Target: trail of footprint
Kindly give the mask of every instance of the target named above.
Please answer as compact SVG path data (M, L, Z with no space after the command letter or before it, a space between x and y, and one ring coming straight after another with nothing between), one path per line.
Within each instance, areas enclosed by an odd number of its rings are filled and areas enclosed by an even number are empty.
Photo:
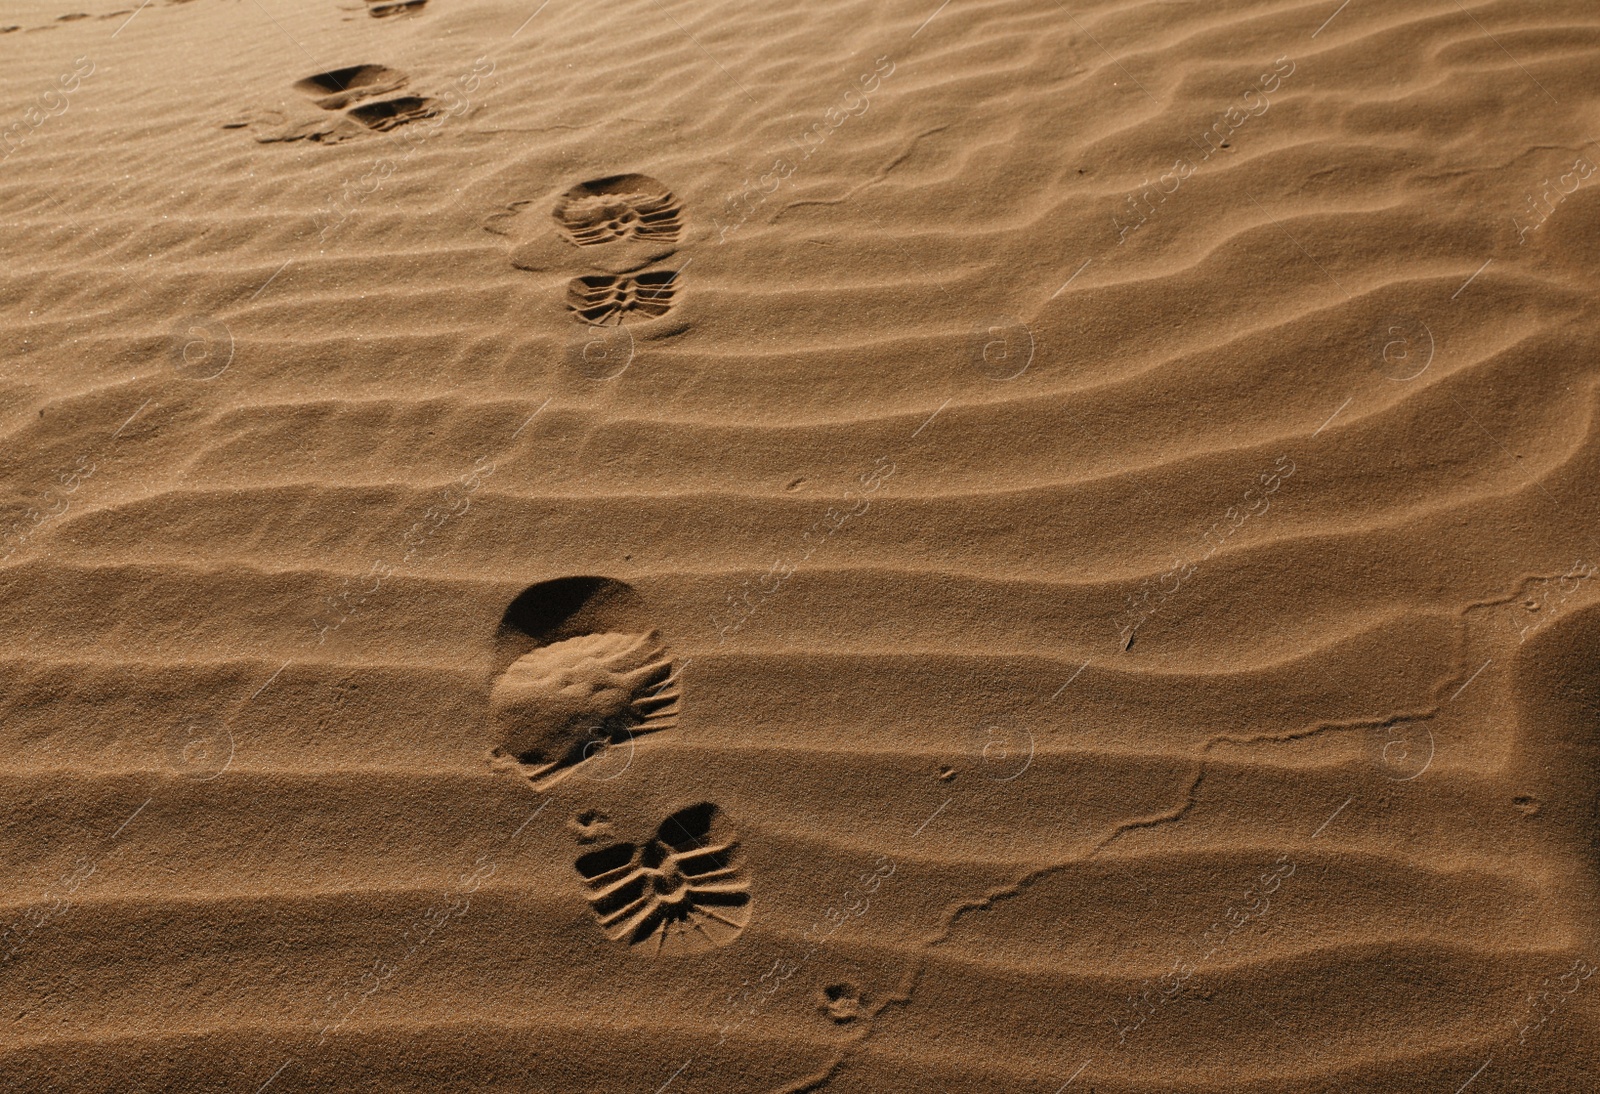
M674 255L686 223L682 204L664 184L645 175L625 174L591 180L572 187L556 197L550 207L551 224L525 215L530 206L544 205L542 201L521 199L486 220L484 229L511 239L511 264L529 272L588 272L631 275Z
M350 109L347 115L373 130L386 131L411 122L435 116L443 109L436 101L420 96L404 96L397 98L368 103Z
M646 610L638 594L624 583L597 577L568 577L540 583L525 590L505 609L496 639L496 674L489 705L498 743L490 752L491 767L524 776L542 789L576 770L599 779L613 779L633 763L632 741L638 735L676 727L680 708L679 670L654 631L636 632ZM646 841L614 841L612 818L594 809L584 809L569 824L581 845L591 846L574 863L601 928L612 939L661 953L693 953L732 942L751 921L751 896L740 859L738 843L722 810L712 802L697 802L665 817ZM611 760L626 748L620 770Z

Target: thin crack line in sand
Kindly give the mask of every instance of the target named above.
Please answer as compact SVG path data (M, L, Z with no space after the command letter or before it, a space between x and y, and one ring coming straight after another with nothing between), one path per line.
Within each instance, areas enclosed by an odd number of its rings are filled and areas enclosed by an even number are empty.
M927 951L947 940L960 920L969 912L988 909L1000 901L1014 897L1050 875L1087 861L1106 847L1124 831L1179 819L1193 806L1195 792L1204 777L1204 765L1191 783L1184 804L1164 813L1119 824L1108 837L1092 847L1087 855L1035 868L1014 881L991 889L981 897L968 898L947 909L945 920L933 936L922 944L922 950ZM908 1006L928 965L926 952L902 982L902 987L880 1004L869 1016L874 1020L891 1006ZM831 1081L849 1054L845 1048L818 1073L781 1089L779 1094L813 1094ZM858 1046L871 1037L874 1026L869 1025L853 1045Z
M1070 285L1073 280L1080 274L1092 263L1093 259L1089 258L1056 290L1049 299L1053 300Z
M680 268L672 273L666 281L662 283L662 288L670 286L674 280L692 264L696 256L692 256L684 262ZM622 325L620 318L618 325Z
M665 9L659 0L653 0L656 7L712 61L730 80L738 86L749 102L753 105L757 105L747 88L723 66L709 50Z
M110 839L115 840L127 827L148 805L154 796L147 798L123 823L112 835Z
M1219 742L1243 744L1288 741L1342 729L1380 728L1410 721L1428 721L1437 715L1447 703L1455 700L1493 662L1491 657L1446 699L1416 713L1401 712L1384 717L1319 723L1310 728L1281 735L1264 734L1245 738L1218 736L1202 745L1196 773L1182 803L1163 814L1121 823L1084 856L1035 868L1008 885L992 889L985 896L963 900L947 909L945 921L921 947L922 956L902 980L902 988L872 1011L869 1023L891 1006L909 1006L927 968L927 951L949 939L957 923L969 912L991 908L999 902L1018 895L1051 874L1092 859L1128 831L1179 821L1192 810L1206 773L1206 753ZM1563 575L1532 575L1521 578L1510 592L1489 599L1469 602L1453 613L1455 632L1451 665L1460 664L1472 641L1468 616L1474 609L1505 604L1517 599L1526 585L1535 580L1553 580ZM829 1084L852 1050L873 1036L875 1021L818 1072L780 1089L780 1094L812 1094ZM1315 841L1356 798L1352 793L1318 827L1309 838ZM1428 689L1437 697L1460 672L1454 666ZM1063 1090L1093 1061L1091 1056L1057 1093ZM1460 1094L1488 1066L1489 1060L1455 1094ZM1059 696L1065 685L1052 698Z
M112 435L110 439L115 440L122 432L149 404L153 398L148 399L125 420Z
M1075 1073L1056 1091L1056 1094L1060 1094L1077 1079L1077 1078L1093 1061L1093 1057L1087 1058Z
M1321 834L1332 822L1354 799L1354 795L1351 795L1324 821L1312 835L1309 839L1316 840Z
M1351 0L1345 0L1340 6L1317 30L1312 32L1310 37L1314 38L1346 8L1349 4Z
M1498 607L1524 598L1531 586L1537 583L1557 582L1564 594L1550 615L1536 624L1531 624L1519 629L1519 644L1525 642L1528 630L1538 630L1551 621L1561 608L1576 592L1582 582L1591 579L1600 571L1580 557L1571 568L1560 574L1531 573L1520 578L1509 594L1470 603L1463 610L1463 617L1475 610ZM1578 581L1572 592L1566 592L1562 583L1570 579Z
M1457 690L1451 697L1451 701L1458 697L1466 688L1472 682L1489 666L1493 659L1490 658L1464 683Z
M953 795L946 799L912 834L911 839L917 839L932 821L942 813L954 799Z
M512 435L511 439L515 440L520 434L549 404L553 399L553 395L537 408L518 428Z
M292 258L285 261L274 273L252 296L250 299L251 303L260 296L265 290L288 265L292 263Z
M775 224L787 211L796 207L811 205L835 205L845 203L863 190L886 180L893 169L899 165L912 154L916 145L922 138L949 129L951 122L922 131L912 137L903 151L877 172L874 176L855 186L839 197L831 199L803 199L791 201L777 211L772 217L768 224Z
M1474 272L1460 288L1452 295L1451 300L1454 301L1483 271L1494 259L1491 257Z
M1050 697L1050 701L1054 701L1088 666L1091 661L1086 660L1060 688Z
M151 0L145 0L110 36L113 40L128 24L132 22L134 18L148 6Z
M944 0L936 10L912 33L908 42L916 37L924 29L947 7L951 0Z
M1121 822L1083 855L1038 867L1005 885L994 887L980 897L968 898L948 907L943 922L921 946L922 956L902 980L902 986L873 1010L868 1019L874 1020L891 1006L909 1006L928 966L927 951L943 943L953 934L957 924L970 912L987 910L1002 901L1014 898L1048 877L1091 860L1128 832L1177 823L1192 811L1207 773L1207 753L1218 744L1282 743L1340 730L1383 727L1403 722L1428 720L1436 715L1442 703L1420 712L1391 714L1384 717L1324 722L1285 734L1263 734L1250 737L1216 736L1201 744L1193 776L1180 803L1160 813ZM779 1094L813 1094L830 1083L854 1047L872 1037L875 1022L818 1072L780 1089ZM1352 794L1319 826L1312 838L1317 838L1354 799ZM1457 673L1453 669L1430 689L1436 695ZM1459 645L1468 640L1465 618L1457 620ZM1088 660L1074 673L1073 680L1088 665ZM1450 660L1458 661L1462 651L1459 647Z
M930 417L923 422L911 436L913 439L923 431L949 404L953 400L953 396L945 400L933 413Z
M285 1069L293 1062L292 1058L286 1061L257 1089L256 1094L261 1094L282 1072Z
M550 0L544 0L528 19L524 21L510 37L514 40L528 24L547 6Z
M284 662L273 675L254 692L246 702L252 702L256 698L270 686L291 662L292 659Z
M676 1071L656 1090L655 1094L662 1094L672 1083L693 1061L695 1057L691 1057Z
M1311 436L1314 438L1322 432L1353 400L1354 396L1351 396L1337 409L1329 417Z
M1493 1058L1492 1053L1490 1056L1470 1078L1458 1088L1455 1094L1461 1094L1486 1069Z
M1199 790L1207 773L1206 753L1218 743L1280 743L1344 729L1377 728L1409 721L1425 721L1435 716L1444 704L1439 702L1430 709L1413 713L1402 712L1382 717L1318 723L1310 728L1279 735L1267 734L1241 738L1219 735L1202 744L1195 774L1180 804L1158 814L1119 823L1084 855L1035 868L1008 884L991 889L985 895L960 901L947 909L945 920L921 946L922 956L902 981L902 987L877 1007L869 1017L874 1020L891 1006L909 1006L927 968L927 951L949 939L959 921L969 913L989 909L1004 900L1012 899L1051 875L1089 861L1128 832L1179 822L1197 805ZM831 1082L851 1050L870 1038L876 1025L871 1025L819 1072L781 1089L779 1094L813 1094ZM1467 605L1456 619L1458 648L1450 660L1458 662L1469 639L1465 613L1475 605ZM1310 838L1316 840L1356 797L1350 794L1315 831ZM1436 696L1459 671L1453 669L1430 688ZM1090 1057L1074 1076L1082 1073ZM1464 684L1452 697L1461 693Z

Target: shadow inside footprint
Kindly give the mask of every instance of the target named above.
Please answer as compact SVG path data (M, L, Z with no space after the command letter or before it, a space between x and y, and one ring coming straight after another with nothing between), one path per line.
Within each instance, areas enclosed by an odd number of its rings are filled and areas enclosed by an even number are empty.
M677 271L650 271L631 276L592 275L575 278L568 285L568 308L582 321L596 326L617 324L632 318L656 318L670 311L676 287Z
M553 213L557 224L570 241L580 246L592 246L613 241L633 239L649 242L676 243L682 229L682 205L662 183L643 175L629 174L609 177L579 184L561 196Z
M373 64L361 64L317 74L299 81L294 85L296 89L312 97L318 106L326 110L339 110L353 103L398 89L406 83L405 75L384 66Z
M421 10L428 0L367 0L368 12L372 17L381 18L414 13Z
M713 803L700 803L677 811L665 819L647 844L617 843L580 856L574 865L590 891L588 899L607 937L636 946L644 945L654 953L673 952L692 953L729 943L743 931L751 919L751 894L743 876L738 844L721 810Z
M494 744L487 756L492 770L515 773L543 789L577 770L589 778L607 780L623 773L632 762L635 738L677 725L680 695L678 667L656 631L647 625L643 602L628 585L602 577L571 577L540 583L523 592L507 609L500 624L488 706Z
M441 112L441 105L434 100L417 96L403 96L398 98L366 103L348 111L348 115L373 130L386 131L411 122L435 116Z
M684 204L664 185L646 174L621 174L584 182L561 193L548 208L556 229L524 212L542 200L519 200L486 221L485 229L512 239L511 260L514 267L534 272L634 274L673 255L685 230Z

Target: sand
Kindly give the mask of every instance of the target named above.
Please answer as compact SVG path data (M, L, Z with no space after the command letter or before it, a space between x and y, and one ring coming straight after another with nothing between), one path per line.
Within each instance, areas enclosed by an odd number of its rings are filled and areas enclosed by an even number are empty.
M1600 1090L1600 603L1595 264L1600 255L1600 11L1576 0L690 2L686 0L9 0L0 19L0 335L0 480L1 786L0 1089L20 1091L725 1092L1576 1092Z

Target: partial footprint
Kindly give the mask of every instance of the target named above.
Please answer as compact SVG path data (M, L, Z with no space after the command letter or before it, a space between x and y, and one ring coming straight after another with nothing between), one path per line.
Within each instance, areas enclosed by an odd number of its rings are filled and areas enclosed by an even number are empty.
M633 318L654 318L665 314L671 306L677 272L664 270L641 273L634 276L590 275L573 279L568 285L568 308L582 321L595 326L614 325Z
M366 103L348 111L348 115L369 128L380 131L386 131L410 122L436 116L441 112L443 106L435 100L418 96L404 96L398 98Z
M319 73L296 82L294 87L324 111L338 112L336 117L291 117L277 111L258 112L242 119L224 123L224 128L250 128L258 142L267 143L307 140L320 143L335 143L375 131L386 131L407 123L439 114L443 106L433 99L414 95L378 99L403 87L408 79L403 73L379 64L361 64Z
M607 632L582 635L540 647L515 660L496 682L490 696L490 711L498 743L490 755L495 768L516 771L541 788L552 785L575 767L586 762L609 779L627 769L635 737L676 726L680 699L676 669L656 635ZM620 766L613 761L618 754L624 757Z
M623 174L583 182L550 199L550 205L540 200L517 201L485 222L485 229L512 239L511 261L518 269L539 272L632 274L672 256L685 230L684 206L664 184L644 174ZM547 209L554 222L527 213L530 207Z
M654 952L694 953L732 942L748 924L752 914L750 888L743 878L737 844L719 807L702 802L673 813L658 828L654 838L645 844L619 843L579 856L574 865L590 891L588 898L607 936L634 946L647 946Z
M366 0L369 15L376 18L381 18L405 14L412 14L421 10L428 0Z
M846 1024L856 1021L866 1013L866 1002L864 994L853 982L845 981L826 986L819 994L818 1005L834 1024Z
M609 816L599 811L590 809L578 813L568 823L568 827L574 834L579 844L590 844L605 841L613 834L613 825Z
M296 89L312 97L316 104L326 110L339 110L353 103L398 89L405 84L406 78L402 73L377 64L362 64L321 73L299 81L294 85Z
M676 242L682 230L682 207L674 195L661 183L647 176L634 174L614 176L580 184L561 196L554 211L555 220L567 237L578 246L591 246L616 240L636 239L666 243Z

